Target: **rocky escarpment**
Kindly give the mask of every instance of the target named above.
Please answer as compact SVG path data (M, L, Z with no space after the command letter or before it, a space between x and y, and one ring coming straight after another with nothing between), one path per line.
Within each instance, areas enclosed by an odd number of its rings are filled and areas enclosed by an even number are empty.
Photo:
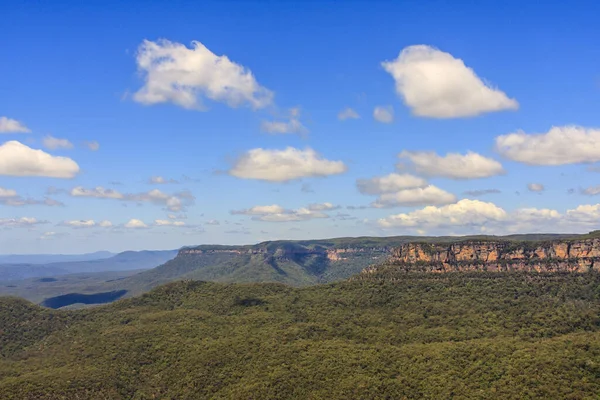
M185 248L179 251L178 257L210 255L211 254L248 255L269 255L281 259L286 259L293 260L300 257L313 256L318 256L334 262L346 260L351 257L358 255L371 255L374 260L391 253L392 247L383 246L379 247L329 248L322 247L288 246L280 246L273 248L254 246L252 247L244 246L239 247L223 248Z
M375 273L386 267L412 272L492 271L526 271L549 272L587 272L591 270L600 270L600 238L579 239L579 240L539 242L493 241L464 241L447 244L429 243L408 243L393 249L392 254L382 265L369 267L363 270L363 274Z

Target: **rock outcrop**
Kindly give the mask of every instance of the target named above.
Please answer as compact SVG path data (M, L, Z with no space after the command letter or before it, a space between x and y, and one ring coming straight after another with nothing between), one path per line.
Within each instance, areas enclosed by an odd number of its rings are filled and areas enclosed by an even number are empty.
M384 262L384 266L370 266L362 272L366 274L376 272L388 265L400 270L419 272L487 271L585 272L595 270L600 270L600 238L583 239L543 242L491 241L464 241L444 244L436 243L408 243L396 248L391 251L392 255Z

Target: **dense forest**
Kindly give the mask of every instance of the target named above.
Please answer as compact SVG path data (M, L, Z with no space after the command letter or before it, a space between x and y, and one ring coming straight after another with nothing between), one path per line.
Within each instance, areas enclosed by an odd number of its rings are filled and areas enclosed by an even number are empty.
M0 298L0 391L2 399L210 399L280 399L284 398L373 399L453 398L476 399L574 399L595 398L600 391L600 273L458 273L438 274L394 273L388 270L384 275L374 274L343 282L299 288L274 283L232 284L186 281L167 284L141 296L98 307L73 311L46 309L16 298Z

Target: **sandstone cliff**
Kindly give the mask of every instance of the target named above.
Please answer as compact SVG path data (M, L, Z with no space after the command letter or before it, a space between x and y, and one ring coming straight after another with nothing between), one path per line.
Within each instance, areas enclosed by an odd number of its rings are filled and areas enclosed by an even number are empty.
M452 243L407 243L393 249L389 258L384 262L384 266L371 266L364 270L365 274L377 272L386 265L401 270L419 272L487 271L586 272L592 270L600 270L600 238L583 239L541 242L493 241L464 241Z

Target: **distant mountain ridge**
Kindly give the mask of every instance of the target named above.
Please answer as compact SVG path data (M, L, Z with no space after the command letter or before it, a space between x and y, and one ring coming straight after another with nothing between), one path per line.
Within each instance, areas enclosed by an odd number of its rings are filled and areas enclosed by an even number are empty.
M114 256L118 253L114 253L107 251L96 251L98 252L79 254L16 254L0 255L0 264L45 264L63 262L67 262L88 261L109 258Z
M162 284L176 280L187 279L233 283L256 282L277 282L295 286L302 286L332 282L345 279L357 274L370 266L386 262L396 248L410 242L451 243L463 240L494 240L500 237L479 235L460 237L426 237L404 236L380 237L352 237L312 240L289 240L269 241L251 245L232 246L228 245L210 245L188 246L181 248L175 258L157 267L126 278L112 285L107 286L106 290L128 290L128 296L142 293ZM572 237L574 235L553 234L505 235L502 240L519 241L557 240Z
M168 250L164 251L126 251L106 258L78 261L57 262L45 264L0 264L0 281L8 281L32 278L37 277L49 277L77 273L91 273L109 271L122 271L146 269L152 268L162 264L176 256L178 251L176 250Z

